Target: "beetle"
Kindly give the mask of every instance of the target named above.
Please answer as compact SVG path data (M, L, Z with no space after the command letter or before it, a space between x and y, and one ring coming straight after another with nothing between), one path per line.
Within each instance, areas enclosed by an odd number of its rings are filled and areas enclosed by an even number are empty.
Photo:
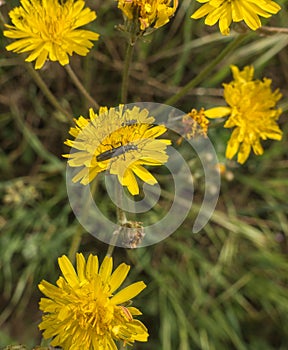
M96 156L96 161L99 162L111 159L112 158L117 157L121 155L126 153L126 152L134 150L138 150L138 149L137 145L131 144L125 144L127 145L122 145L118 147L110 149Z

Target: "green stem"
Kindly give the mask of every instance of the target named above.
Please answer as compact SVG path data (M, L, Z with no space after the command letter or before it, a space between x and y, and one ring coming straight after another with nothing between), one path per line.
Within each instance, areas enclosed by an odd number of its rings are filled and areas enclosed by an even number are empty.
M129 73L131 61L132 61L134 45L136 45L130 41L129 41L127 46L124 64L122 79L121 94L121 95L120 99L123 104L127 103L128 84L129 80Z
M72 240L68 253L68 257L71 262L74 263L75 261L76 254L79 250L80 244L81 244L82 236L84 232L82 226L78 225L77 224L77 229L74 235L73 236Z
M52 93L38 72L34 69L30 63L25 62L25 66L27 70L30 75L34 80L43 93L52 105L70 120L72 119L71 114L63 108L56 98Z
M95 100L88 92L79 79L74 72L69 64L64 66L68 74L75 85L87 100L88 101L89 101L91 105L97 109L99 108L99 105Z
M83 234L86 233L83 228L80 224L77 224L77 229L74 236L73 237L68 254L68 257L71 262L75 261L76 254L78 251L81 243L82 237ZM84 203L80 203L83 204L82 209L81 215L82 215L84 219L89 215L89 208L90 208L92 204L90 200L88 200ZM92 199L91 199L93 202L94 195L97 191L98 183L97 179L98 178L94 179L90 186L91 195Z
M126 223L127 221L126 215L124 211L121 209L122 205L122 196L121 187L117 185L116 192L116 203L118 204L116 208L117 220L119 226L117 230L113 232L113 235L110 241L107 251L106 256L112 257L113 252L116 244L120 233L121 233L122 225Z
M114 251L115 245L118 239L118 237L120 233L120 227L117 231L113 232L113 235L111 240L110 241L107 251L106 256L111 257L112 257L112 255Z
M175 104L178 100L184 96L188 91L196 86L214 69L216 65L222 61L226 56L242 43L247 36L246 34L242 34L238 36L228 45L226 47L215 59L211 61L211 63L207 66L193 79L188 83L176 94L164 102L164 104L171 105Z
M5 25L6 23L4 18L1 12L0 13L0 27L2 31L5 29Z
M117 219L119 224L122 225L126 223L127 221L126 215L124 211L122 209L123 205L122 188L119 186L117 186L116 191L116 198L117 202L116 203L118 204L116 208Z

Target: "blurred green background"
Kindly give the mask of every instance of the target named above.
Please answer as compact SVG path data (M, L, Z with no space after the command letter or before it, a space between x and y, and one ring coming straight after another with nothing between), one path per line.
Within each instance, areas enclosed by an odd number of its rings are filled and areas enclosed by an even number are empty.
M226 163L227 169L222 178L221 193L216 210L210 221L199 234L191 234L191 228L202 198L201 173L191 159L186 159L194 168L196 194L191 213L180 228L169 238L153 246L132 250L116 248L114 253L115 265L123 261L133 266L128 281L144 280L148 287L133 301L143 312L141 319L150 331L149 343L135 344L135 349L188 350L248 350L288 350L288 242L288 204L287 110L288 106L288 29L282 33L267 35L263 32L251 33L238 49L224 59L204 81L176 103L175 107L187 112L193 108L210 107L224 104L221 83L231 81L230 64L242 66L254 64L256 78L267 77L273 79L273 89L280 88L283 95L280 105L284 110L279 122L284 133L282 142L264 142L265 152L261 158L251 155L245 165L225 161L224 154L230 131L222 128L213 128L209 134L221 161ZM5 47L9 42L1 33L0 54L0 180L0 291L0 348L12 344L26 344L29 349L41 343L41 335L37 328L41 318L38 306L40 295L36 285L43 279L54 283L59 275L57 257L77 249L87 255L91 252L103 258L108 247L81 229L70 207L67 197L65 181L66 161L60 157L69 150L63 143L67 137L71 121L52 106L36 84L26 64L15 54L6 52ZM224 38L216 27L204 27L203 20L195 21L189 18L197 6L196 2L183 0L174 18L165 26L137 42L132 63L128 102L148 101L163 103L196 75L231 42L236 33ZM125 35L114 28L123 21L115 1L91 1L86 4L97 12L97 20L88 27L102 35L86 58L72 56L70 64L85 86L101 105L118 106L126 41ZM47 63L39 73L59 102L74 117L87 116L90 105L79 93L61 66L56 63ZM269 19L269 26L285 27L288 22L287 1L276 1L284 7L279 14ZM160 183L167 189L161 198L163 204L169 201L170 177L162 175ZM7 22L9 9L20 3L14 0L0 7L0 11ZM104 208L112 205L101 182L99 191ZM147 215L157 219L156 209ZM234 30L242 31L239 24Z

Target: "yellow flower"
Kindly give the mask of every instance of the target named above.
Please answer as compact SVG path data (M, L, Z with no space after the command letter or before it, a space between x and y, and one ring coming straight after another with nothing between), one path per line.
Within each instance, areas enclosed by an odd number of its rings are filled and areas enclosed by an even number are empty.
M205 22L206 25L213 26L218 20L220 30L223 35L228 35L231 22L239 22L244 20L247 25L253 30L255 30L262 26L258 15L267 18L271 17L271 14L276 14L281 8L276 2L269 0L197 0L199 3L206 3L196 11L190 18L198 19L207 15Z
M61 347L65 350L118 350L114 341L121 341L125 344L131 344L137 341L146 342L148 337L147 329L140 321L133 318L134 315L141 315L140 311L134 307L125 306L128 302L142 291L146 286L143 281L134 283L115 293L127 276L130 267L123 262L112 274L113 262L111 257L106 257L100 267L97 256L89 255L87 262L82 254L76 254L77 273L68 258L64 255L58 259L59 265L63 275L59 277L55 286L44 280L39 285L39 290L48 298L41 298L39 309L45 313L39 326L40 330L44 330L43 335L45 339L52 338L51 345Z
M282 140L282 132L278 126L277 121L283 110L275 108L276 103L282 96L278 89L273 92L271 90L271 79L264 78L263 81L257 80L253 80L254 70L252 66L247 66L241 71L235 66L231 66L234 80L228 84L223 84L224 88L224 98L229 106L213 108L205 111L205 114L208 118L229 117L224 126L227 128L235 128L228 143L226 151L226 157L230 159L238 152L238 156L237 161L242 164L246 161L252 149L256 155L261 155L264 151L260 141L268 139Z
M35 68L40 69L48 58L52 61L57 61L62 65L67 65L69 62L69 58L74 52L82 56L86 56L93 44L90 40L98 40L99 34L86 30L76 29L93 21L96 17L96 13L88 8L84 9L85 1L81 0L69 0L59 3L59 0L21 0L21 6L17 7L10 11L9 15L13 25L5 25L9 30L4 31L4 35L12 39L19 39L5 47L8 51L12 51L17 53L30 52L29 56L25 60L29 62L36 60Z
M79 120L75 120L76 126L70 129L70 134L76 138L74 141L68 140L64 143L78 151L63 156L69 158L68 163L70 167L84 167L80 171L72 180L74 183L80 181L81 184L86 185L94 179L101 172L106 171L113 175L117 175L118 179L122 186L126 186L131 194L135 195L139 194L139 187L135 175L150 185L155 185L157 181L153 175L142 165L157 166L164 164L168 159L166 152L167 145L171 144L171 141L166 139L155 139L166 131L166 127L162 125L152 125L155 119L149 115L149 111L135 106L131 109L124 109L124 105L120 105L118 109L101 107L98 116L91 108L89 112L90 119L86 119L80 115Z
M139 22L141 32L144 31L150 27L158 28L164 25L169 22L170 17L174 15L178 5L178 0L118 0L118 7L123 13L126 18L131 21L135 20ZM171 6L171 2L174 4Z

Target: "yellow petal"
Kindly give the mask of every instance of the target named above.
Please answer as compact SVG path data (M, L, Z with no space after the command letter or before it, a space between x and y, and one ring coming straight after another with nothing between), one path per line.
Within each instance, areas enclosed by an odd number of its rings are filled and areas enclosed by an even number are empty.
M157 183L157 181L153 175L145 168L139 165L134 167L133 168L133 172L142 180L147 183L151 185L153 185Z
M241 164L245 163L245 162L248 158L251 151L251 145L247 143L242 143L239 149L239 151L237 157L237 162Z
M215 8L208 4L206 4L202 6L191 15L191 18L194 19L198 19L203 17L207 15L210 11L214 9Z
M219 118L228 116L231 112L231 108L229 107L216 107L204 111L205 116L212 119L215 118Z
M101 276L103 283L106 283L110 277L112 272L113 266L113 260L111 257L105 256L105 257L100 267L99 274Z
M99 266L98 257L91 254L90 254L87 261L86 272L86 276L88 280L92 280L92 278L93 278L98 274L98 270Z
M138 195L139 193L139 187L136 179L132 171L128 168L125 172L124 177L122 178L118 176L120 182L123 186L127 186L127 188L132 195Z
M120 291L114 296L111 299L112 302L116 305L121 304L131 299L140 293L146 286L144 282L140 281L132 284Z
M127 308L131 314L131 315L135 316L140 315L142 315L142 312L136 308L134 307L127 307Z
M130 269L130 266L129 266L124 263L120 264L111 276L110 281L109 279L109 284L111 288L111 293L112 293L120 287L120 286L124 281Z
M72 288L73 288L79 285L79 280L76 273L74 268L67 256L63 255L62 257L58 258L58 260L59 266L65 279Z
M86 264L85 259L82 253L77 253L76 256L77 274L80 281L86 280L85 272L86 268Z

